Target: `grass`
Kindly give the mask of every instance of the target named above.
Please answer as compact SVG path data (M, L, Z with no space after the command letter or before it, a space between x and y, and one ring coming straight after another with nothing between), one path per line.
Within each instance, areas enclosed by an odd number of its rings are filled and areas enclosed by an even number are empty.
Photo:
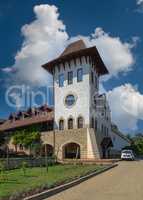
M24 176L22 169L18 169L7 171L5 176L6 180L0 180L0 199L5 199L5 197L8 197L15 193L20 193L40 187L45 186L45 185L50 188L52 186L56 185L56 184L68 181L76 177L79 177L92 171L98 170L102 170L103 166L91 165L57 165L53 166L49 166L48 170L48 174L45 168L27 168L26 171L26 175Z

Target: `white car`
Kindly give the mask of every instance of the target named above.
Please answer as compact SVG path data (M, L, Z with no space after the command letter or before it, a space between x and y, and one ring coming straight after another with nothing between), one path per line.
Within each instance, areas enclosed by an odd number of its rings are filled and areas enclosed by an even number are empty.
M129 150L125 149L127 150L122 150L121 155L121 159L124 160L134 160L135 158L132 150Z

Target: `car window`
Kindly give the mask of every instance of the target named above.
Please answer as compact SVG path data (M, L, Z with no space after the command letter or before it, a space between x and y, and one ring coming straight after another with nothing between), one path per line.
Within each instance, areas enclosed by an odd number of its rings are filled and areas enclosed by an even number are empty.
M130 150L126 150L122 151L122 153L132 153L132 151Z

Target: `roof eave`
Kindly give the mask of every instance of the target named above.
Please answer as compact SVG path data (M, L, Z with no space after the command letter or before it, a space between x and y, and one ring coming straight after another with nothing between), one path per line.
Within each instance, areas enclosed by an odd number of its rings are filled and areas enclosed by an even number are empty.
M45 69L50 73L53 73L53 69L55 66L56 65L60 65L58 64L66 62L66 60L75 59L75 58L87 55L88 56L96 56L98 59L99 63L102 68L100 66L99 71L99 74L102 75L108 74L109 72L106 67L100 56L96 47L92 47L84 49L74 52L71 53L55 59L41 66Z

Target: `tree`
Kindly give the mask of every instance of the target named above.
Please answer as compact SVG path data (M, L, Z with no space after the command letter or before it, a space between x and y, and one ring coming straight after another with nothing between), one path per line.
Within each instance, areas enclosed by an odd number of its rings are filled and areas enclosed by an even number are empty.
M143 135L139 133L140 134L135 134L137 135L133 136L130 138L131 142L131 146L128 146L123 149L132 149L135 154L139 156L142 156L143 154Z
M35 152L36 150L36 146L37 148L38 149L41 143L40 134L40 132L38 128L33 126L22 130L17 130L14 134L12 138L13 140L13 144L16 146L22 144L26 149L30 149L30 153L31 155L31 151L33 148Z

